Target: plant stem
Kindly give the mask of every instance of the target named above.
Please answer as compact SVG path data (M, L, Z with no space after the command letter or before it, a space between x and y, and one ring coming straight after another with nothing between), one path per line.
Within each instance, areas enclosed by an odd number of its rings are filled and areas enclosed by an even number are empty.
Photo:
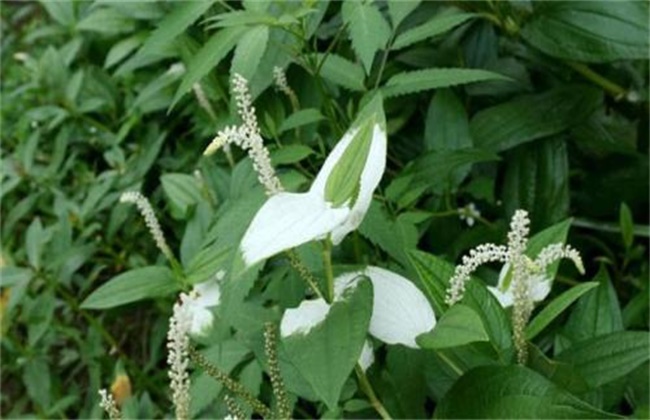
M361 366L358 363L355 367L356 374L359 381L359 385L361 389L366 395L369 399L371 404L373 407L381 417L382 419L386 420L392 418L376 395L369 380L366 375Z
M585 64L571 61L566 61L566 64L574 70L589 80L603 89L617 99L623 98L627 94L627 90L596 72L591 69Z
M331 256L332 242L329 235L324 241L322 241L323 246L322 255L324 267L327 283L327 293L326 300L331 304L334 300L334 281L332 265Z

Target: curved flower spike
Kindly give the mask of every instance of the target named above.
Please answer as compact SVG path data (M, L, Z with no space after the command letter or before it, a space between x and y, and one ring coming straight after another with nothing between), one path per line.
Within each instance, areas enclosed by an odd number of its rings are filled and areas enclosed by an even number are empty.
M376 96L362 111L360 116L330 153L308 192L304 193L292 193L282 192L271 196L257 213L242 240L240 247L245 263L249 266L272 256L280 252L314 240L322 239L330 235L334 245L339 244L348 233L356 229L362 221L371 203L372 195L384 172L386 156L386 132L384 115L380 96Z
M416 337L421 334L430 331L436 324L435 315L427 299L415 285L405 278L388 270L379 267L369 266L365 270L343 274L335 279L335 300L341 299L344 291L353 286L363 276L367 276L373 284L373 307L369 329L369 333L378 339L388 344L402 344L408 347L417 348ZM304 300L298 307L286 310L281 323L281 333L283 337L300 333L305 334L320 323L327 317L330 307L323 299Z

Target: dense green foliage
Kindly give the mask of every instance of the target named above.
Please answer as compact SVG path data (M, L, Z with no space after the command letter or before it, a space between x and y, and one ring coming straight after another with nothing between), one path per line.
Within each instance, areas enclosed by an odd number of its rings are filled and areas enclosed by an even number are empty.
M290 191L304 191L372 92L382 93L388 136L387 168L362 225L333 250L334 272L369 263L403 274L425 292L438 318L438 327L417 340L423 350L375 342L375 362L366 373L378 398L393 417L607 418L620 414L645 418L650 412L648 374L648 222L648 3L644 1L561 2L509 1L447 1L145 2L91 1L2 2L1 319L2 385L0 405L2 417L87 418L102 416L98 393L125 372L131 383L122 409L126 417L145 418L170 416L165 340L172 306L181 287L205 281L224 266L230 270L240 239L265 198L246 153L235 147L204 158L203 151L218 130L239 121L230 89L231 76L237 72L249 80L261 131L283 185ZM369 286L364 282L345 303L333 304L330 318L309 336L282 340L279 364L297 417L377 417L353 371L370 320ZM525 335L530 342L527 366L516 366L509 315L483 286L497 284L499 265L480 267L461 305L448 308L443 297L454 266L469 249L485 242L504 243L510 218L517 208L529 211L535 250L564 239L581 252L587 274L561 263L550 296L536 308ZM194 342L211 362L238 380L265 403L272 400L262 332L265 321L278 323L285 309L297 306L309 291L283 254L226 281L212 332ZM137 189L150 199L179 265L165 262L135 208L118 202L121 192ZM222 387L198 369L192 376L192 414L207 419L226 415ZM296 253L320 282L326 271L318 243L299 246ZM272 85L275 67L285 69L292 96ZM342 201L358 193L353 184L328 192ZM360 171L349 163L339 182Z

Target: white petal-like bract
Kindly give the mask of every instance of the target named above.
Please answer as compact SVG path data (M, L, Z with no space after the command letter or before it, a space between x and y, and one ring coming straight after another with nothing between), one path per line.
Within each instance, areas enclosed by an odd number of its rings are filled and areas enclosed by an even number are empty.
M359 357L358 362L360 366L364 372L373 364L375 359L374 356L374 350L371 343L367 340L366 340L362 349L362 351Z
M305 300L296 308L287 309L283 316L280 327L280 332L282 337L286 337L297 333L306 334L313 328L324 321L330 309L330 305L322 298L311 300Z
M269 198L255 216L244 236L240 245L245 263L249 266L280 252L323 237L343 222L350 212L348 208L333 209L325 201L314 194L308 193L279 193Z
M511 263L505 263L501 269L497 287L488 286L488 290L498 299L502 307L506 308L514 305L514 298L513 283L512 279L507 277L512 276L511 267ZM533 276L528 279L530 288L529 293L530 298L535 302L539 302L545 299L551 291L552 280L542 274Z
M191 317L191 324L190 333L193 335L205 335L213 325L214 317L211 308L219 305L221 296L220 285L220 280L218 276L209 280L195 285L189 294L184 304Z

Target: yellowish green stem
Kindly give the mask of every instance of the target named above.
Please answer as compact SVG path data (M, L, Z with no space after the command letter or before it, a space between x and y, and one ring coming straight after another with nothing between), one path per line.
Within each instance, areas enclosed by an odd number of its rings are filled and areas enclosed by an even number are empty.
M322 255L323 261L327 284L327 289L326 300L331 304L334 300L334 280L332 263L331 258L331 254L332 244L329 236L322 242L323 246Z
M617 99L623 98L628 93L626 89L597 73L590 68L586 64L570 61L566 61L567 65L595 84L603 88L607 92Z
M373 407L381 417L382 419L386 420L392 418L381 402L377 397L368 378L362 368L358 363L355 367L355 371L359 382L360 389L365 393Z

